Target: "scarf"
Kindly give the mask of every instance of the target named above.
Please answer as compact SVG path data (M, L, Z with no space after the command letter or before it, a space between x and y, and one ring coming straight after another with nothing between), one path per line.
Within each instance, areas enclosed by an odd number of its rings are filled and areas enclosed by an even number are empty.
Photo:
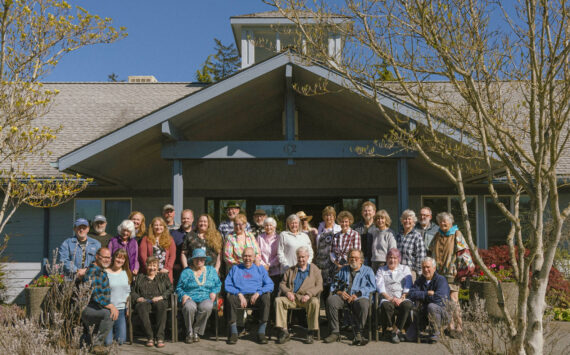
M443 232L440 228L439 231L439 233L445 236L449 236L455 233L458 229L457 225L453 225L447 232Z

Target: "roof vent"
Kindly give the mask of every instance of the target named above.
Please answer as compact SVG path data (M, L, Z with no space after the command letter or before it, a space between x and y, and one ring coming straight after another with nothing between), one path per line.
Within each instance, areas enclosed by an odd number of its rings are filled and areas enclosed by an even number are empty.
M128 82L131 83L157 83L158 81L154 76L150 75L142 75L138 76L128 76Z

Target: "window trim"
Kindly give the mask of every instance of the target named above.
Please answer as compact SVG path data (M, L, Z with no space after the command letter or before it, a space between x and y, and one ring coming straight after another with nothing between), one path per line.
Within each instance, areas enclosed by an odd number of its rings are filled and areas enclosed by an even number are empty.
M132 212L132 202L133 198L131 197L116 197L118 198L113 197L105 198L106 197L101 198L93 197L84 198L80 197L77 197L73 199L74 203L73 210L74 221L76 217L76 204L77 200L100 200L101 202L101 214L105 216L106 216L105 205L105 201L110 200L128 200L130 204L130 209Z

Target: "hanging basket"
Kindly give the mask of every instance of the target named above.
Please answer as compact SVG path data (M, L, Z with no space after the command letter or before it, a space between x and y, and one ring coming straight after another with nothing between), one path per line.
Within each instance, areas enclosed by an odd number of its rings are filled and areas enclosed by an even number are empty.
M36 320L39 318L42 312L42 305L51 287L28 287L25 289L26 299L26 311L28 318Z

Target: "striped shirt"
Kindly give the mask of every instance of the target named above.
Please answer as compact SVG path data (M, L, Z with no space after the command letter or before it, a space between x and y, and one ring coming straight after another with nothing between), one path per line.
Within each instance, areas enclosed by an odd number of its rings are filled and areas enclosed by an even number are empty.
M84 280L91 282L91 287L92 291L91 298L89 304L93 306L105 307L111 303L111 290L108 277L104 270L95 263L92 263L88 268L85 275Z
M426 256L426 248L421 234L413 228L409 233L405 234L402 232L396 236L397 245L402 257L401 264L408 265L411 269L421 275L421 265L423 260Z
M335 234L333 240L331 251L331 260L340 264L346 264L348 260L348 253L352 248L361 250L361 241L360 236L357 231L349 228L346 233L340 232Z

